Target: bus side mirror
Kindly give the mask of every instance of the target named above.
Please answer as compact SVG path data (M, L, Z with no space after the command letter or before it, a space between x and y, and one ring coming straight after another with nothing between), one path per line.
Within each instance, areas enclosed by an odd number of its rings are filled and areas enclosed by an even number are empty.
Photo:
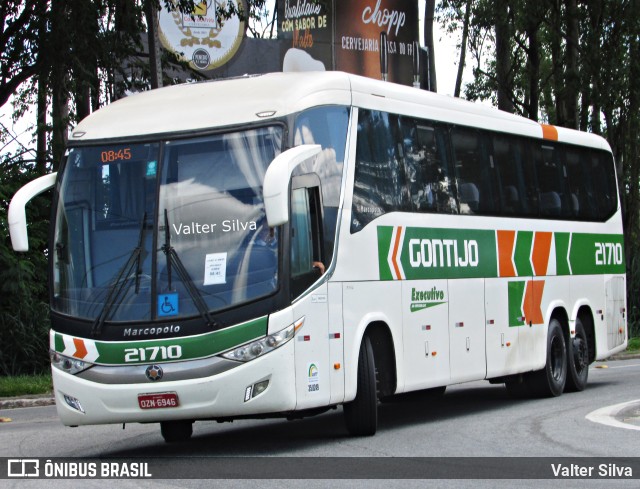
M12 245L14 251L23 251L25 252L29 250L25 207L28 202L41 193L51 188L55 185L56 177L57 173L52 173L40 177L28 183L18 190L11 200L8 211L8 222Z
M267 169L264 180L263 192L266 216L269 227L275 227L286 223L289 219L289 185L293 171L298 165L321 152L323 148L319 145L306 144L292 148L278 155L271 163Z

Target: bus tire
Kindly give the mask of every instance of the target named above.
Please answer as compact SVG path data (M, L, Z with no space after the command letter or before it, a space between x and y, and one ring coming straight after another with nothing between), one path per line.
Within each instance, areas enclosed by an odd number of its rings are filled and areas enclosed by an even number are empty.
M531 373L527 383L531 386L532 394L543 397L556 397L561 395L565 387L567 376L567 348L565 338L560 321L553 317L550 322L547 337L546 360L545 366L542 370Z
M175 443L188 441L191 438L193 430L193 422L190 420L179 420L177 421L168 421L160 423L162 435L166 443Z
M377 380L373 349L369 337L365 336L360 346L358 361L357 376L357 390L355 399L351 402L345 404L343 409L346 426L349 433L354 436L371 436L375 434L377 429L378 407Z
M576 392L584 390L586 386L588 378L589 360L589 348L587 335L579 316L575 324L575 337L567 342L568 370L567 380L566 382L565 391L570 392Z

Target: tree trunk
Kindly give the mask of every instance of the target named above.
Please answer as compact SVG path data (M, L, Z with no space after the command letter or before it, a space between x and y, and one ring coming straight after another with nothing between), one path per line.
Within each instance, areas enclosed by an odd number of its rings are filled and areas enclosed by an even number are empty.
M468 39L471 8L471 4L472 0L467 0L465 7L465 11L463 23L463 29L460 52L456 81L454 92L454 97L460 97L462 81L466 58L466 51Z
M495 24L496 54L497 102L498 100L498 109L512 113L516 111L512 100L511 65L511 49L510 45L511 31L509 21L509 2L506 0L499 0L495 2L496 7Z
M36 167L38 174L44 175L47 170L46 166L47 162L47 120L48 98L48 75L50 67L47 50L45 47L47 43L47 2L40 2L38 8L38 15L40 16L39 29L38 33L40 46L38 53L37 93L36 120Z
M435 55L433 33L433 29L435 6L435 0L425 0L424 38L425 46L428 53L428 61L429 65L428 74L429 78L428 83L428 87L430 91L437 92L437 82L435 60Z
M537 122L539 119L541 90L540 86L541 58L541 51L540 34L541 26L548 13L548 7L544 2L540 3L531 3L527 2L523 11L525 27L525 32L528 42L528 46L526 50L527 60L526 68L528 101L526 106L528 118Z
M555 117L551 117L554 114L550 114L550 122L553 124L563 126L566 124L566 111L564 101L564 85L563 66L562 47L561 49L562 33L561 8L560 0L553 1L553 10L551 14L552 19L550 47L551 52L553 89L555 97Z
M51 81L52 103L52 120L53 128L51 146L54 172L58 168L66 146L69 116L68 103L68 85L67 58L69 54L69 41L66 32L68 5L66 0L52 0L52 21L51 26L52 51L58 59L52 60Z
M578 65L579 25L577 0L566 0L566 29L567 33L566 40L566 67L564 88L565 92L564 100L566 113L566 126L571 128L578 129L579 125L578 96L580 92L580 81Z
M150 77L151 88L154 89L162 87L163 85L160 48L159 44L158 27L158 16L156 7L151 2L147 2L145 6L145 14L147 22L148 34Z

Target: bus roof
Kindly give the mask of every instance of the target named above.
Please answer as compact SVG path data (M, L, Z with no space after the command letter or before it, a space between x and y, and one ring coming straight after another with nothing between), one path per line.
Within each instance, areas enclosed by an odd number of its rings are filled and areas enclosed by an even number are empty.
M95 112L85 119L72 131L70 142L85 142L194 132L209 128L232 126L268 120L297 112L306 108L322 105L348 105L386 111L457 124L605 149L611 151L608 143L599 136L560 127L542 125L525 118L504 112L488 106L401 85L339 72L305 72L301 73L278 73L172 86L140 93L119 100Z

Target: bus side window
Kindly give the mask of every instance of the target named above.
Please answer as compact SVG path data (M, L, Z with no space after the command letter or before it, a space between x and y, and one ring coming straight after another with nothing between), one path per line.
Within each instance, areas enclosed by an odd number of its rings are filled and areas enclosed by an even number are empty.
M539 196L539 206L540 216L554 218L569 217L571 213L569 202L569 197L565 188L565 168L561 161L558 149L554 146L542 145L534 154Z
M564 158L567 171L567 175L570 204L570 212L572 217L583 220L589 220L593 219L595 213L592 207L594 203L591 180L592 176L590 172L585 171L585 164L587 160L586 152L573 148L567 148L564 152Z
M460 128L454 128L451 132L451 137L454 156L459 201L461 214L490 214L496 212L493 194L493 170L485 143L482 139L482 133L476 130Z
M617 209L617 204L618 200L617 193L617 185L615 179L614 163L611 155L604 152L594 152L593 154L589 154L587 166L584 170L590 173L593 184L592 186L594 194L595 218L599 220L605 220L613 215Z
M457 212L457 204L455 200L446 151L446 146L442 129L429 121L422 121L403 118L402 125L405 165L405 172L409 194L411 210L415 212L430 212L451 214Z
M399 116L382 112L363 109L359 111L356 157L355 177L353 195L351 233L359 231L376 218L388 212L407 211L410 207L405 175L404 152Z
M526 147L523 140L514 136L499 134L493 136L493 156L498 177L500 193L500 209L502 215L525 216L537 216L538 210L535 177L527 156Z
M301 187L295 188L298 179L306 179L307 175L299 177L294 177L291 198L291 237L290 241L291 247L290 255L291 259L290 265L291 269L291 298L295 298L307 289L319 276L319 272L314 266L315 261L324 263L322 216L320 186Z

